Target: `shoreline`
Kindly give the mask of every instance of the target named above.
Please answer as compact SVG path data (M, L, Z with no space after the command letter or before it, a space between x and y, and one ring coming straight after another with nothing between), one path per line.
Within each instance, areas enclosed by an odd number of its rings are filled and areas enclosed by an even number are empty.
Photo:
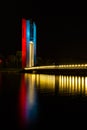
M19 72L23 69L17 68L2 68L1 67L0 72Z
M85 69L72 69L74 70L70 69L57 69L49 70L51 69L46 69L42 70L44 69L36 70L27 70L21 69L20 73L25 73L38 74L46 74L59 75L63 75L61 74L66 75L80 75L87 76L87 70Z

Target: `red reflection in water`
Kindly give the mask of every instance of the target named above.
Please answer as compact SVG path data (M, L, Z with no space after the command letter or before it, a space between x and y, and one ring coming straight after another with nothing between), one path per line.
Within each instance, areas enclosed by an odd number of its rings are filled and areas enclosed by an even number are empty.
M30 76L29 76L25 78L25 75L22 75L21 80L21 87L19 93L19 114L18 112L19 117L20 127L24 127L23 128L30 126L35 120L36 122L37 114L37 105L36 96L34 88L34 80L31 79L34 77Z
M20 120L19 118L20 122L19 120L21 126L24 126L26 123L26 83L24 78L24 74L23 76L22 74L21 85L19 96L19 112Z

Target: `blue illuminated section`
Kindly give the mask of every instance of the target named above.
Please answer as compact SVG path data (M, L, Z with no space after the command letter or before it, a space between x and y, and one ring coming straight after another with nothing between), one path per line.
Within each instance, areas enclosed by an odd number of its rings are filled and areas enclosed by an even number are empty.
M36 26L34 22L33 25L33 36L34 48L34 62L36 65Z
M29 67L29 49L30 37L30 21L28 19L26 22L26 40L27 44L26 42L27 49L26 60L26 67Z
M30 61L29 57L30 53L29 50L30 41L32 41L34 45L34 65L36 65L36 25L33 21L29 20L26 20L26 67L29 67L29 63Z
M30 21L30 41L33 41L33 29L34 31L33 27L33 23L34 22Z

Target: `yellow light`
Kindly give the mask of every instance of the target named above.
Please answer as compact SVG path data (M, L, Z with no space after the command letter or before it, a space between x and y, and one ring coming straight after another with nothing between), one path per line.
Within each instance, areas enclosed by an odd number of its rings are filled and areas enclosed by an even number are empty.
M71 67L71 65L68 66Z
M72 76L72 93L74 93L74 86L75 88L74 83L74 76Z
M73 66L77 67L79 65L76 64Z
M71 93L71 76L69 76L69 93Z
M81 85L80 80L81 82L80 77L78 77L78 92L82 91L81 90Z
M87 77L85 77L85 93L87 96Z
M35 82L34 75L30 74L28 78L29 80L29 84L28 88L29 86L28 90L29 96L29 101L30 105L32 105L34 101L34 95L35 97L34 92L34 88L35 84L34 86Z
M77 76L75 76L75 92L77 92Z
M61 91L62 86L62 82L61 75L59 77L59 91Z
M78 64L78 67L80 67L80 64Z
M38 78L39 78L39 82L38 85L39 85L41 90L45 89L43 90L48 89L50 89L48 90L54 91L55 87L55 75L50 75L40 74Z
M82 93L84 93L84 77L82 77Z
M36 81L37 87L39 84L39 79L40 81L39 76L39 74L37 74L36 77Z
M67 78L67 90L68 88L69 82L68 84L69 80L68 75Z
M63 76L63 86L65 90L66 88L66 76Z
M61 80L62 80L61 84L62 90L63 88L63 77L62 75Z

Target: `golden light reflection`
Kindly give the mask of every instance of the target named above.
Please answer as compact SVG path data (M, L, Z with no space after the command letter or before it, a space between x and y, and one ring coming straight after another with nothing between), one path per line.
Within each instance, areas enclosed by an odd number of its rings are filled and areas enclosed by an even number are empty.
M62 79L60 74L59 79L59 86L61 86L61 91L62 89Z
M41 75L37 74L36 77L37 80L36 81L38 87L41 87L39 88L43 90L44 89L48 89L54 91L55 87L55 76L54 75L50 75L40 74Z
M27 99L28 100L30 105L32 105L34 101L35 96L34 98L35 94L34 94L35 80L35 74L25 74L25 78L27 89L27 96L28 94Z
M74 85L75 81L74 83L74 76L72 76L72 88L71 86L72 90L72 92L73 94L75 89Z
M71 76L69 76L69 87L68 85L69 89L69 93L71 93Z
M64 76L63 79L64 83L63 81L63 86L65 90L66 88L66 76Z
M68 87L69 83L68 85L69 79L67 75L67 86L66 84L67 91L68 93Z
M73 76L62 76L64 75L61 76L60 74L59 79L59 90L60 94L61 92L65 93L66 91L66 94L84 94L84 88L85 90L85 95L87 95L87 77Z
M87 96L87 77L85 77L85 93Z
M78 77L78 92L82 91L81 90L81 83L80 85L81 81L80 77Z
M34 89L35 85L34 87L35 82L34 75L30 76L29 77L29 88L28 89L29 93L28 91L29 95L29 99L31 106L33 104L34 100L34 95L35 97L34 93Z
M77 76L75 76L75 81L74 79L75 84L74 82L75 88L75 92L77 92Z
M56 76L54 75L38 74L25 74L25 79L27 79L26 83L28 82L30 83L28 83L30 87L29 87L28 91L30 91L27 93L31 93L29 95L29 99L31 103L34 99L33 100L34 96L34 86L35 86L42 92L46 92L47 90L47 93L51 91L51 92L55 92L55 87L57 87L59 92L59 93L74 94L72 95L77 94L83 94L87 95L87 77L81 76L74 76L60 75Z
M62 80L61 87L63 91L63 75L62 78L61 76Z
M82 93L84 93L84 77L82 77Z

